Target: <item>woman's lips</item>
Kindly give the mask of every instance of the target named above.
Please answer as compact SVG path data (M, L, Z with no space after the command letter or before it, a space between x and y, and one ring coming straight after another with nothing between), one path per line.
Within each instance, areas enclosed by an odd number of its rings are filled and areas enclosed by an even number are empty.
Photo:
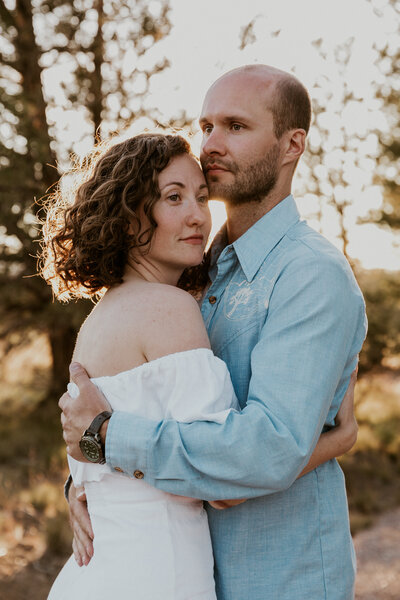
M182 238L182 241L194 245L202 245L203 243L204 237L202 236L190 236L192 237Z

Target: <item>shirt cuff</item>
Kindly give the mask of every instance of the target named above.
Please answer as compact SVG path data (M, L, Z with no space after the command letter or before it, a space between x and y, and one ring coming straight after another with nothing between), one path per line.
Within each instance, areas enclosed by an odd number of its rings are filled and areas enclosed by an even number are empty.
M126 412L114 411L109 421L107 431L105 448L106 458L106 463L113 469L129 476L144 479L149 483L152 481L153 475L150 471L148 456L149 441L153 438L157 423Z

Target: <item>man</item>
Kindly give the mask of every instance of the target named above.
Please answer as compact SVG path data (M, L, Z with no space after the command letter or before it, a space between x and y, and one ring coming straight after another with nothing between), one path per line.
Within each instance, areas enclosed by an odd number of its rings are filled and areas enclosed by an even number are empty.
M201 159L212 196L226 200L227 223L213 243L210 275L211 283L201 307L214 352L227 363L242 410L221 425L204 422L181 424L171 421L156 423L117 411L101 428L108 465L172 493L205 499L250 498L247 502L224 511L208 510L213 544L217 593L219 600L349 600L353 598L354 564L343 475L336 461L328 461L304 477L295 479L307 462L323 428L332 425L365 336L365 314L363 298L346 261L338 251L301 221L290 192L294 170L303 152L311 115L310 102L305 88L292 75L259 64L230 71L215 82L206 95L200 120L203 133ZM78 368L79 402L64 396L60 402L65 437L70 454L82 460L78 445L79 438L92 419L106 408L104 401Z

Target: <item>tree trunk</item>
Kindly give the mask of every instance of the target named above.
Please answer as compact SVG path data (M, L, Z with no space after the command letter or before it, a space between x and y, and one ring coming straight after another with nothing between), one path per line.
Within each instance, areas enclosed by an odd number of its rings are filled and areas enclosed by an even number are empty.
M101 116L103 106L102 85L102 66L104 59L104 46L103 35L104 11L103 0L97 0L98 28L91 49L94 55L94 70L91 77L91 88L89 96L88 108L91 113L94 125L95 139L101 139L101 133L100 128L102 119Z
M57 397L63 393L66 389L67 384L69 380L69 368L75 344L77 334L76 329L72 326L58 321L49 332L49 339L53 363L51 387L50 385L49 396Z

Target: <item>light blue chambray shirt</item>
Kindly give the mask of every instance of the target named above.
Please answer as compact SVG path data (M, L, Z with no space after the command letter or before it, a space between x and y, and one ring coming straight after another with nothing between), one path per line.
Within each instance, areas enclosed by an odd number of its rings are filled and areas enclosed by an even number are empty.
M149 484L171 493L204 499L249 498L247 502L222 512L207 507L215 560L216 587L219 600L352 600L355 567L343 473L335 460L329 461L298 480L297 476L307 462L325 425L332 425L366 334L365 306L362 295L347 262L338 250L301 220L292 196L288 196L231 245L224 246L224 231L220 232L213 247L213 265L210 272L211 284L202 305L202 312L214 353L227 363L242 411L231 413L224 424L205 422L182 424L172 421L157 423L121 412L114 412L108 427L106 449L107 464L122 468L127 475L141 469Z

